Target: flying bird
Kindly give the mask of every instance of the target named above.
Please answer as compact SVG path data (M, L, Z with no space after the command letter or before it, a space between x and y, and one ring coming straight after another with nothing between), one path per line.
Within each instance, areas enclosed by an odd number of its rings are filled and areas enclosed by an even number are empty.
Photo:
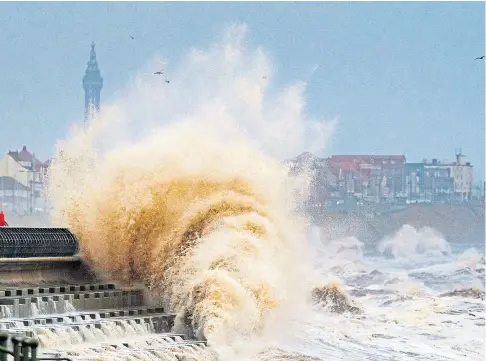
M158 72L154 72L154 75L163 75L163 71L156 71Z
M170 81L169 80L165 80L165 83L170 83Z
M261 78L266 79L267 79L267 76L264 76Z
M485 58L484 54L483 56L475 58L475 60L480 60Z
M136 38L134 36L130 36L130 39L134 40Z

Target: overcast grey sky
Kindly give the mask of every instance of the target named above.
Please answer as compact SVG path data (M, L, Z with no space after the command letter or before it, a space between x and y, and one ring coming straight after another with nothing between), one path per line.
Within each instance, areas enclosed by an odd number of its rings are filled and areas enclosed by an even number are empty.
M473 60L485 53L485 4L480 2L410 3L321 2L305 3L187 3L98 3L0 3L0 150L19 149L24 143L43 159L53 155L53 143L64 135L72 121L82 121L84 102L81 80L88 60L91 40L95 41L104 83L102 102L111 99L154 54L160 54L175 62L193 46L204 47L212 43L226 25L234 23L248 23L251 44L264 46L278 70L273 80L276 86L303 79L309 82L305 94L307 112L318 117L339 119L329 153L372 153L405 154L410 162L425 158L454 159L454 149L460 147L476 167L478 176L484 174L484 80L484 60ZM319 66L309 79L305 79L314 64Z

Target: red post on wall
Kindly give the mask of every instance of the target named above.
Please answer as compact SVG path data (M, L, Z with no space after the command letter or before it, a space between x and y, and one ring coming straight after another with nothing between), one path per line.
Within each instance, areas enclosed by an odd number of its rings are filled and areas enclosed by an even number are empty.
M0 211L0 227L6 226L5 225L5 216L3 212L4 211Z

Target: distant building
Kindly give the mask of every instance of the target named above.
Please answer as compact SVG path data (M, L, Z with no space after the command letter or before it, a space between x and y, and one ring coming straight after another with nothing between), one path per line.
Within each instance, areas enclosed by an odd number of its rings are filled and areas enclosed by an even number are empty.
M410 201L449 202L463 202L472 200L474 179L473 178L473 166L469 163L461 152L457 152L455 162L442 162L434 159L430 162L424 159L422 163L407 163L405 167L407 196Z
M418 202L434 203L439 202L462 202L471 201L475 196L476 202L481 196L481 189L474 188L473 167L459 151L456 155L456 161L446 162L441 162L436 159L414 163L406 163L405 155L334 155L328 158L318 158L309 153L303 153L287 162L291 175L298 175L305 171L311 171L312 176L311 187L307 202L307 206L331 208L338 206L343 209L349 209L367 203L376 203L403 204L408 201L413 203Z
M30 208L32 189L26 186L12 177L6 176L0 176L0 202L2 210L15 211L18 213L25 213Z
M435 159L433 159L431 164L424 164L424 171L423 184L424 188L423 193L425 199L431 202L446 202L451 200L454 193L454 181L451 170L447 165L441 164Z
M44 188L49 162L43 162L36 158L34 154L28 151L27 147L23 146L21 151L10 151L0 159L0 198L2 202L2 207L22 213L28 213L35 212L36 210L45 208L46 200Z
M486 187L486 182L482 181L478 181L480 182L476 182L475 186L473 187L472 194L472 199L476 201L483 202L483 204L485 200L484 199Z
M94 41L91 46L90 59L87 64L87 68L84 75L83 80L83 86L85 93L85 116L84 114L85 128L87 125L100 110L100 98L101 90L103 86L103 79L101 76L100 71L96 57L95 46Z
M405 192L407 195L407 199L411 201L416 201L420 200L425 199L425 174L424 163L405 163L405 178L406 188Z
M329 165L333 168L339 179L340 187L343 191L343 197L353 196L364 201L377 202L384 202L382 201L394 202L396 198L404 197L405 187L405 165L406 159L404 155L334 155L329 158Z
M471 200L472 196L474 181L473 171L473 167L470 162L466 162L466 157L460 150L456 155L456 161L449 166L454 183L454 195L456 200L463 201L467 201Z

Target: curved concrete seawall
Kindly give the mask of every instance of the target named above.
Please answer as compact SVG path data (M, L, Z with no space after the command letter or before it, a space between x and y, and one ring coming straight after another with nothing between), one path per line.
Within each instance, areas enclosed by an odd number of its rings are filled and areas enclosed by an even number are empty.
M83 282L93 282L100 279L87 267L79 256L71 257L51 257L29 258L0 258L0 285L38 285L55 283L56 284Z
M418 205L410 205L400 210L378 214L359 212L345 214L327 211L313 214L313 220L314 224L323 228L323 235L329 238L355 236L365 243L376 243L385 236L394 233L406 224L419 228L426 226L431 227L442 233L449 242L483 243L485 238L485 212L484 205L477 205L473 206L465 205L435 204L433 205L422 204Z
M184 357L191 355L202 355L204 360L212 360L212 352L204 342L187 339L184 334L173 333L175 314L167 313L163 307L148 299L146 289L140 285L126 286L104 280L93 273L85 264L79 255L67 257L0 258L0 330L5 330L12 335L34 337L39 340L41 357L68 357L72 360L108 360L129 359L160 360L173 359L175 353ZM13 347L10 339L9 350Z

